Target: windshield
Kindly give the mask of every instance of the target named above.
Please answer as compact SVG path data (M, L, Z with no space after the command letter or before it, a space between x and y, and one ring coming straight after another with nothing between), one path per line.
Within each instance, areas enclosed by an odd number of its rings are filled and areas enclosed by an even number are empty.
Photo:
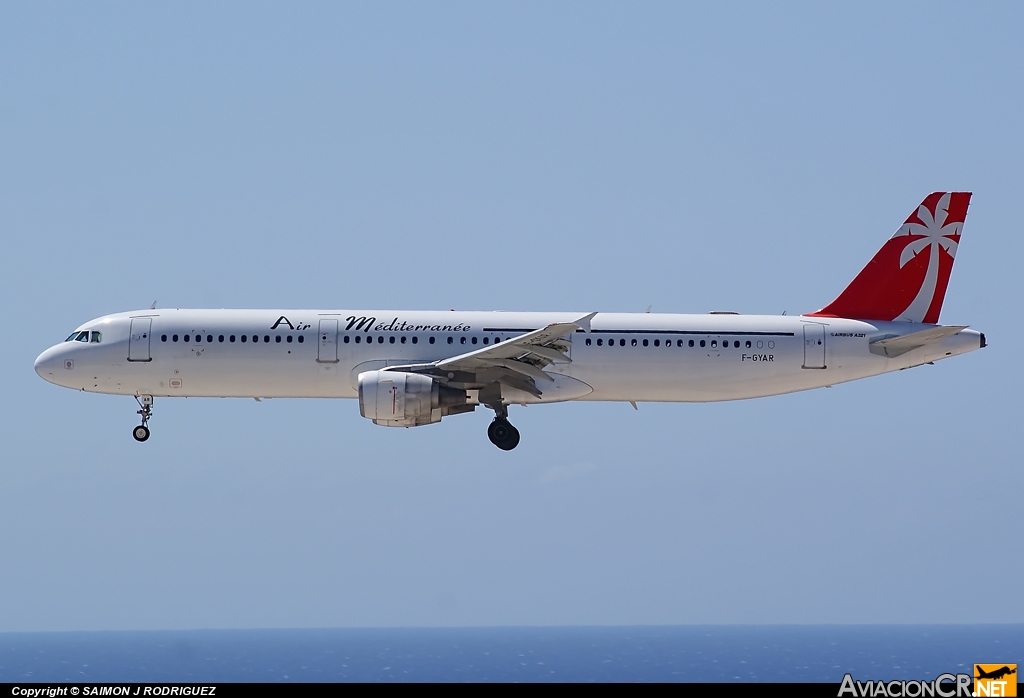
M65 341L66 342L77 341L85 343L102 343L102 334L97 331L77 331L70 334Z

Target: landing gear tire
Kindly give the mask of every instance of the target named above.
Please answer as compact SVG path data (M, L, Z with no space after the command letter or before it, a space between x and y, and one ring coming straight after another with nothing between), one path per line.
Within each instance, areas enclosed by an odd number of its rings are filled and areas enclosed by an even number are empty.
M148 422L152 416L153 408L153 397L149 395L136 396L136 400L141 409L137 411L141 418L142 423L134 428L132 433L135 440L140 443L148 440L150 436L150 431L148 427Z
M518 430L505 419L500 417L493 420L488 429L488 437L491 442L500 449L507 451L514 449L520 443L520 434Z

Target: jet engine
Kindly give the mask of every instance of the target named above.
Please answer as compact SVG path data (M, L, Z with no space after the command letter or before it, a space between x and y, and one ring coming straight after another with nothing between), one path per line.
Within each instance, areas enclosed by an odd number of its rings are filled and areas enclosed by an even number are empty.
M475 404L467 404L468 396L466 391L449 387L428 376L406 372L373 370L360 373L357 378L360 410L361 415L382 426L403 427L419 426L439 422L443 416L475 410Z

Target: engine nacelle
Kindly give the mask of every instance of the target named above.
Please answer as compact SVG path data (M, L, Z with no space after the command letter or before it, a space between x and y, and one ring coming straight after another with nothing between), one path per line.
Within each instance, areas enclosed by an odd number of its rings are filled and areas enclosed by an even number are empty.
M437 423L445 415L473 411L475 405L467 404L468 397L466 391L447 387L431 377L412 373L374 370L360 373L357 380L361 415L382 426L409 427Z

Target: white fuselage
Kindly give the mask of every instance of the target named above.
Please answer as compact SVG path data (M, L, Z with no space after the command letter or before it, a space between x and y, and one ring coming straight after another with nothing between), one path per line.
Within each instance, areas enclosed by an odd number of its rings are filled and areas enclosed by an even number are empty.
M277 398L292 397L357 398L357 374L387 366L432 362L505 341L553 323L571 321L583 313L264 310L168 310L160 309L110 315L83 324L78 331L100 332L99 341L65 341L46 350L36 361L36 372L52 383L83 391L126 395ZM510 396L509 403L555 402L564 400L701 402L750 398L807 390L915 366L983 347L983 335L970 329L893 358L870 351L869 343L880 338L903 335L929 327L914 323L875 322L802 316L759 316L728 314L637 314L599 313L593 319L590 332L576 331L569 336L569 363L554 363L544 370L556 379L540 398L523 392Z

